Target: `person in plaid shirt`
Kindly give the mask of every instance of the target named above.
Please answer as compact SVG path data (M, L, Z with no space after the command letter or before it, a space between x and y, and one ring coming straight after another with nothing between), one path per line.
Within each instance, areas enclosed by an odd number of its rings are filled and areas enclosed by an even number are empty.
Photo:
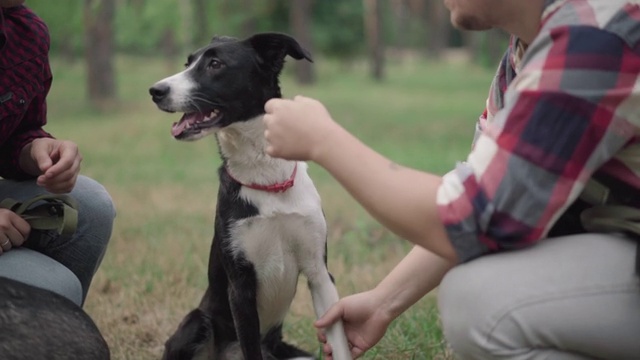
M78 227L74 236L63 236L48 232L32 230L26 221L9 209L0 209L0 275L54 291L68 297L79 305L83 303L93 276L105 252L111 233L115 214L112 200L103 186L89 178L79 175L81 158L77 145L70 141L55 139L43 129L47 119L45 99L52 83L52 77L48 60L49 34L45 23L23 4L25 0L0 0L0 200L8 198L22 201L47 193L59 194L68 193L78 201Z
M437 286L440 313L445 336L457 356L466 359L636 359L640 358L640 283L634 270L637 245L634 236L615 232L586 232L594 225L579 218L595 205L582 199L596 179L612 192L606 203L615 198L633 213L640 207L640 8L638 0L445 0L455 26L468 30L503 29L512 35L511 43L495 77L469 158L443 177L401 167L373 151L337 124L319 101L299 96L291 100L274 98L265 105L266 153L282 158L315 161L326 169L381 223L416 246L375 289L343 298L316 322L321 342L325 340L321 329L342 318L356 358L380 341L391 321ZM331 348L326 343L323 350L330 356Z

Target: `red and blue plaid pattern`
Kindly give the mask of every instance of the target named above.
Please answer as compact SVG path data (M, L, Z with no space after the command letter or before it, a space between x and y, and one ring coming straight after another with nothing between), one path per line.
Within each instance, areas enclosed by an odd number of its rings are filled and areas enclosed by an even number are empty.
M48 29L42 20L26 7L20 6L13 8L0 8L0 177L11 179L23 179L32 177L21 170L18 163L20 150L36 138L52 137L41 128L46 124L46 98L52 82L52 76L48 60L49 42Z
M590 178L600 172L640 190L640 9L638 1L607 0L548 0L538 35L526 49L518 39L513 39L494 79L485 111L478 123L478 130L472 151L467 160L445 176L438 193L439 213L461 261L467 261L486 253L524 247L543 239L558 219L577 198Z

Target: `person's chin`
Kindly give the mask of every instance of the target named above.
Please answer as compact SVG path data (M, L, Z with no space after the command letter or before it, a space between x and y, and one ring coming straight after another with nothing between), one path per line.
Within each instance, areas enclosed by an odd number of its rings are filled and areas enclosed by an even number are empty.
M481 21L477 18L472 16L456 15L452 13L451 18L451 22L455 28L460 30L471 31L479 31L488 30L492 28L492 26L486 24Z

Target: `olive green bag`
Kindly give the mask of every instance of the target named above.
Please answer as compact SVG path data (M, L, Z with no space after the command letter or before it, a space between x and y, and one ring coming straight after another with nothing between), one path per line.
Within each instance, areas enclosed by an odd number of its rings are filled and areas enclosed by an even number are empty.
M9 198L0 201L0 208L8 209L19 215L30 224L32 229L44 231L53 231L60 235L72 235L76 230L78 221L77 202L74 198L69 195L63 194L47 194L34 197L26 201L22 202Z
M580 212L580 221L584 229L589 232L598 232L602 233L621 232L631 236L638 241L638 248L636 254L636 273L640 276L640 209L629 204L636 202L628 190L623 196L619 188L614 196L613 189L592 178L587 184L580 196L580 199L591 205Z

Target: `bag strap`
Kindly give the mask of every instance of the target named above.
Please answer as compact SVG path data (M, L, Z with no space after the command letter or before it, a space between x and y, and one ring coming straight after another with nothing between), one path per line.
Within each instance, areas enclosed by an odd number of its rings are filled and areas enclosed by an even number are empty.
M625 191L613 193L612 189L620 189L620 186L610 187L597 180L592 177L587 183L579 198L592 206L585 208L580 214L580 222L585 230L591 232L623 232L633 236L638 243L636 253L636 274L640 275L640 209L632 205L638 204L638 190Z
M598 205L585 209L581 214L581 220L584 227L587 231L594 232L602 232L623 231L632 233L640 236L640 209L633 208L628 206L620 205Z
M19 215L30 224L32 229L44 231L54 231L60 235L72 235L76 230L78 221L77 202L74 198L66 194L44 194L32 198L22 202L9 198L4 199L0 203L0 208L8 209Z

